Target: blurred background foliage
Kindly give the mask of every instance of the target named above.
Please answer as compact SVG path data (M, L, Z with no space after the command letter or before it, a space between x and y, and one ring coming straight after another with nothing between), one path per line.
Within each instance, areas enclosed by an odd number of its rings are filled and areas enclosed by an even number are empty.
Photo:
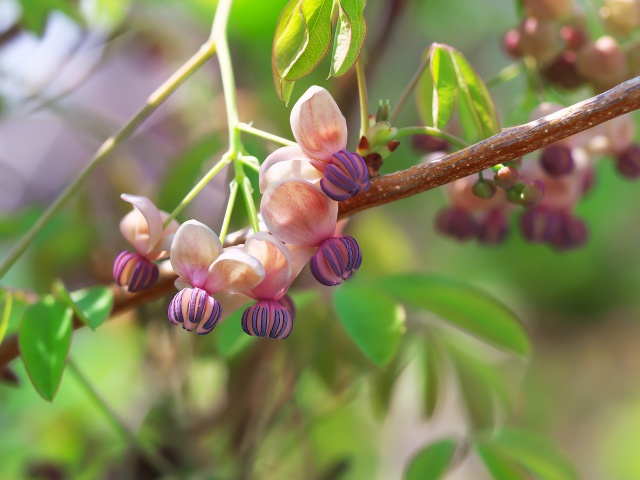
M587 247L565 254L525 243L514 229L505 245L493 247L456 243L435 234L434 215L446 202L442 191L432 191L354 216L347 229L360 243L365 261L357 275L362 281L405 272L427 272L466 282L507 304L527 326L534 350L529 364L481 346L424 312L410 310L398 353L381 369L359 351L337 319L329 291L313 289L306 273L296 283L297 323L293 335L284 343L259 342L243 336L233 316L205 339L183 334L166 322L166 299L148 304L103 325L97 333L84 329L74 332L70 357L127 425L171 461L183 460L188 478L231 479L251 469L259 479L311 478L398 479L413 454L439 438L465 438L468 422L500 422L552 439L584 479L640 479L640 390L639 257L640 213L635 208L639 185L620 179L606 158L597 165L597 185L577 210L588 223L591 237ZM206 39L216 3L210 0L19 0L0 0L0 255L4 255L103 140L144 102L146 96ZM2 281L4 285L43 295L59 277L72 289L111 281L111 261L125 245L116 225L128 208L119 198L121 191L146 195L169 210L223 151L226 139L222 94L215 60L206 65L95 174L72 205L55 218L16 267ZM55 402L47 404L31 387L20 360L10 364L21 387L0 383L0 478L155 478L154 469L120 436L70 371L65 372ZM510 62L500 49L501 36L518 21L513 0L369 1L365 13L369 30L364 56L377 64L368 77L370 100L398 98L431 41L444 42L462 51L484 79L492 77ZM230 23L230 41L238 86L240 119L289 139L289 109L276 97L271 74L271 44L277 19L286 1L235 0ZM357 92L353 73L326 81L327 60L319 69L296 84L293 100L311 84L325 85L339 102L353 132L357 131ZM219 175L181 217L197 218L218 230L225 209L227 177ZM527 81L521 77L491 89L502 119L521 121ZM445 479L491 478L475 454L450 470ZM422 161L406 140L381 168L384 174ZM245 146L262 160L274 146L247 137ZM413 106L406 107L397 124L414 125L419 119ZM386 31L393 7L400 12L382 46L375 42ZM17 300L7 333L16 331L22 303ZM466 357L458 361L433 359L445 349ZM247 225L240 210L231 229ZM572 103L589 95L579 91L566 100ZM446 456L451 449L445 441L437 454ZM456 388L452 368L457 368L460 388Z

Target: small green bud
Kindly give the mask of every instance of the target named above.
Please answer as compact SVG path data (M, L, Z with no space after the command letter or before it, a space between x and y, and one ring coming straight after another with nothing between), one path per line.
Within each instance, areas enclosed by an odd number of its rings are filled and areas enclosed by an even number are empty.
M487 180L479 179L472 185L472 191L474 195L480 198L487 200L492 198L496 193L497 189L496 184L491 180Z

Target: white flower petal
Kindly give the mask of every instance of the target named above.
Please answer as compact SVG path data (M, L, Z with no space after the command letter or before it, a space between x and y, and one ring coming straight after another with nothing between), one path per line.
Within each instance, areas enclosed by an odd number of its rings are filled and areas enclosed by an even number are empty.
M180 276L185 277L193 287L202 288L207 281L209 266L222 254L223 248L216 234L207 226L195 220L189 220L179 227L174 237L171 247L170 258L174 271Z

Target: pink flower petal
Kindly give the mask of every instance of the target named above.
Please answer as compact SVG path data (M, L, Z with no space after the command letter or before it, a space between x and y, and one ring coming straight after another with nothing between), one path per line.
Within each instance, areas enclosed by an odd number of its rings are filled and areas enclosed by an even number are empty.
M203 288L207 280L210 265L221 255L223 248L216 234L207 226L195 220L189 220L180 226L174 237L171 247L170 260L175 273L187 280L192 287Z
M256 258L262 263L265 271L265 276L262 282L251 290L248 294L255 299L278 299L284 294L294 278L292 274L293 261L290 253L287 247L281 242L271 235L265 232L260 232L249 237L245 243L244 251Z
M324 240L332 236L335 230L338 210L338 203L328 198L319 188L307 182L291 180L282 181L272 185L266 190L262 199L261 208L265 223L272 234L281 241L292 244L311 247L317 246Z
M230 248L225 250L209 268L207 280L204 289L211 294L223 291L230 293L244 293L258 285L264 279L265 273L263 266L258 259L236 248Z
M347 130L346 121L336 103L327 90L318 86L312 86L303 94L293 107L291 113L291 126L294 137L304 152L311 157L326 162L332 158L333 153L345 148L347 143Z
M124 237L143 255L150 253L155 247L161 238L163 230L161 213L151 200L146 197L126 194L122 194L120 198L132 204L142 216L129 214L124 217L120 224L120 229Z
M322 174L318 169L324 165L310 158L297 146L287 146L277 150L267 157L260 168L259 184L261 193L264 193L270 184L280 180L289 179L294 179L303 180L311 182L317 181L322 178Z

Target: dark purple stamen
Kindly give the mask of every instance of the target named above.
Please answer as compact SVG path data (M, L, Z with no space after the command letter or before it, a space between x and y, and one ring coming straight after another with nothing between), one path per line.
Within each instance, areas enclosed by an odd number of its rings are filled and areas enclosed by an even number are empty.
M158 267L152 262L138 253L123 251L116 258L113 269L113 275L117 284L124 287L126 286L128 291L132 293L138 292L149 288L156 283L159 275Z
M241 323L243 331L251 336L266 337L268 332L268 338L283 339L289 336L293 327L293 317L291 313L283 304L278 301L272 300L261 300L256 303L244 311Z
M340 284L344 280L350 278L354 271L360 267L362 260L362 255L359 247L355 239L350 236L343 236L341 237L333 237L326 240L320 245L317 252L310 260L310 268L313 275L321 284L328 286L332 286Z
M334 154L325 170L324 175L320 182L320 186L325 194L332 199L338 201L342 201L356 195L361 192L366 192L370 186L368 169L364 160L359 154L352 152L343 149Z
M185 288L176 294L169 305L168 312L168 316L171 323L175 325L181 324L184 329L191 331L197 328L197 334L202 335L209 333L217 324L221 316L222 310L218 302L205 291L198 288ZM185 294L189 298L185 305L183 301Z

